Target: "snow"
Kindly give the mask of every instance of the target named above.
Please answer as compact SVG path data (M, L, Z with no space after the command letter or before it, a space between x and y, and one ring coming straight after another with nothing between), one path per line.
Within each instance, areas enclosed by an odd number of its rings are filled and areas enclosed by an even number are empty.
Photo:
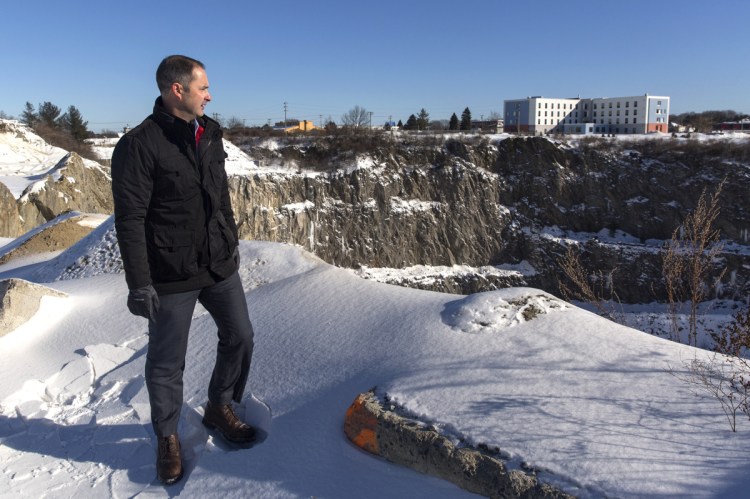
M16 121L10 120L0 120L0 126L5 132L0 134L0 183L5 184L17 200L27 187L43 179L46 174L55 167L58 163L68 152L60 148L51 146L27 127Z
M216 347L216 327L202 306L195 309L185 370L185 398L179 429L186 469L182 482L166 488L155 477L155 450L143 373L147 346L146 320L130 315L125 304L127 292L112 217L87 216L81 223L95 228L91 234L64 252L24 256L0 266L0 279L23 278L66 293L67 297L44 296L35 317L0 339L0 496L47 497L189 497L454 498L474 496L452 485L367 454L348 442L342 430L345 411L356 395L373 387L422 421L435 426L459 445L485 445L507 459L511 468L534 467L540 478L580 497L747 497L750 421L741 416L733 433L717 400L694 390L673 374L684 374L686 362L710 353L616 324L537 289L514 288L463 296L410 289L374 282L392 275L396 269L339 270L296 246L258 241L240 241L241 273L256 339L250 380L241 412L268 434L266 441L249 450L232 450L209 434L200 423ZM0 179L16 196L55 166L66 152L50 147L19 124L13 133L0 133ZM655 305L620 306L624 320L645 330L660 329L664 317ZM228 146L227 170L230 175L273 175L273 169L259 170L254 161ZM414 279L468 272L468 267L413 267L400 271ZM80 214L70 213L17 239L0 238L0 256L51 225ZM636 245L640 242L628 233L603 231L596 236L600 244ZM544 237L584 242L594 235L544 228ZM392 198L392 209L429 211L432 207L417 200ZM702 316L712 324L719 323L730 311L714 301ZM533 273L532 265L479 268L485 273ZM270 419L253 411L253 395L266 402L273 410ZM355 169L376 167L365 158L357 158ZM311 208L308 204L287 205L292 213Z
M670 367L682 371L684 361L707 353L620 326L536 289L518 288L462 296L407 289L361 279L349 271L330 266L298 247L276 243L241 241L241 272L257 340L248 390L272 407L267 440L251 450L230 451L199 424L216 341L213 322L201 306L195 310L185 374L185 401L179 428L188 469L182 482L166 489L155 480L153 440L143 373L147 340L145 320L130 315L125 305L126 287L119 263L111 218L78 244L50 260L0 267L0 278L22 277L67 293L67 298L45 298L36 316L1 339L0 388L0 488L5 494L41 497L166 496L247 497L471 497L454 486L370 456L347 442L342 430L344 412L357 394L376 386L411 413L460 442L497 447L513 467L525 463L538 469L542 478L582 497L742 497L748 484L750 423L739 420L739 432L732 433L718 403L705 395L695 396L686 384L668 372Z

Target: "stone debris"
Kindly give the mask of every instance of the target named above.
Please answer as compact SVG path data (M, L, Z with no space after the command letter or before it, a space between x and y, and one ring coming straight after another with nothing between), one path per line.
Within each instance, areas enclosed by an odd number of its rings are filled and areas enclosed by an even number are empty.
M475 449L457 446L434 429L385 409L373 391L358 395L347 411L344 426L345 434L355 445L368 452L420 472L446 480L470 492L493 498L570 498L574 497L550 485L541 483L532 475L520 470L508 470L502 460Z

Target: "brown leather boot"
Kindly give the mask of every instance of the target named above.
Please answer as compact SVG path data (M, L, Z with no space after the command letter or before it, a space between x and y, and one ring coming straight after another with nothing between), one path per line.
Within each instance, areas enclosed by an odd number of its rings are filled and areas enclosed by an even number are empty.
M241 446L250 445L255 441L256 435L255 429L251 426L241 421L235 414L231 405L224 405L216 406L208 402L206 406L205 413L202 422L207 428L216 430L229 442Z
M181 461L180 448L180 444L177 433L169 436L158 438L158 454L156 466L158 479L167 486L175 483L181 479L183 475L183 469Z

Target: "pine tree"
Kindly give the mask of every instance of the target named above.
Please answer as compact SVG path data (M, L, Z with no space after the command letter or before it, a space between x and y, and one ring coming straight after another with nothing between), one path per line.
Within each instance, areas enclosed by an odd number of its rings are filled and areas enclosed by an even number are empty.
M457 116L454 112L450 118L449 125L449 130L454 131L459 129L459 121Z
M417 121L417 125L419 130L427 130L430 122L429 117L429 113L422 107L418 116Z
M51 128L57 128L59 125L58 120L61 111L60 108L48 101L46 101L39 105L38 116L40 123L47 126Z
M417 118L413 113L412 115L410 115L405 126L404 127L405 130L414 130L418 129L418 125Z
M87 127L87 122L83 120L81 113L76 107L71 105L66 113L62 117L60 120L62 126L77 142L81 143L85 141L89 134Z
M34 127L38 121L39 118L35 111L34 107L31 103L27 101L25 105L25 108L21 116L21 121L30 127Z
M471 130L471 121L472 123L471 113L468 107L463 111L461 118L460 125L460 130L467 131Z
M397 124L397 126L399 129L403 129L404 127L403 122L402 124L402 120L399 120Z

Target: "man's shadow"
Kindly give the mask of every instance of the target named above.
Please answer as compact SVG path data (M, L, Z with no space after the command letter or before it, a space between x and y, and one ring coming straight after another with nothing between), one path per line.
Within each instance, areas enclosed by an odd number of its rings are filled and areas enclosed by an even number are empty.
M153 443L153 436L149 425L137 424L97 424L93 416L89 422L67 425L62 425L45 418L25 418L0 415L0 442L3 446L20 452L38 454L41 461L56 459L66 461L74 466L78 463L82 464L81 474L87 474L88 463L98 467L104 466L113 470L125 470L130 481L135 485L144 488L151 484L156 484L155 465L156 452ZM21 474L29 473L29 469L13 469L17 466L28 467L29 461L25 459L9 459L4 466L6 470Z

